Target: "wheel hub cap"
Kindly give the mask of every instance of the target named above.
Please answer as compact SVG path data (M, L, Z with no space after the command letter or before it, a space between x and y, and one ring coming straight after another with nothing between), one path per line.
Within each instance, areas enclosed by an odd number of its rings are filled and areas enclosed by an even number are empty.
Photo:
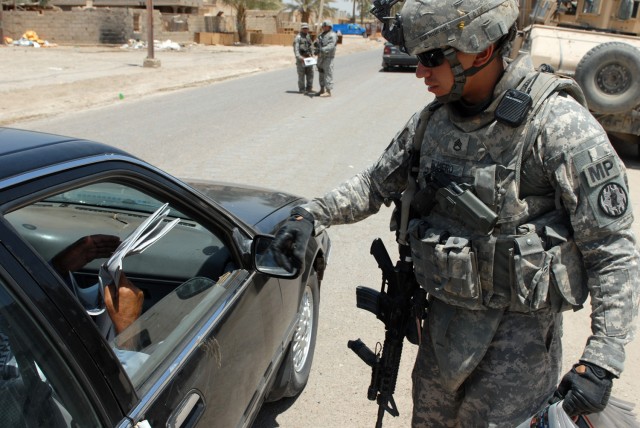
M616 64L610 64L602 68L597 74L596 82L598 87L605 93L610 95L614 95L622 93L629 89L632 80L628 69Z
M309 351L313 326L313 296L310 287L307 286L301 301L298 321L294 335L293 342L293 358L294 368L296 372L300 372L304 367Z

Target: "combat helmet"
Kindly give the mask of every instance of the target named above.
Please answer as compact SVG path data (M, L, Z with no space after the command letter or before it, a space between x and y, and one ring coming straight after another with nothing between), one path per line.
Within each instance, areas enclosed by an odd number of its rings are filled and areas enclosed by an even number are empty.
M479 53L508 34L518 16L518 0L407 0L401 10L403 36L405 49L412 55L438 48L451 47L459 51L467 53Z
M429 56L429 52L439 48L448 62L453 74L453 86L447 95L435 97L441 102L446 103L459 100L462 96L467 79L485 67L509 45L506 41L510 41L515 35L515 23L518 16L518 0L407 0L402 9L400 15L396 17L396 30L391 29L391 35L402 39L403 49L413 55L417 55L421 63L424 63L423 56ZM499 42L490 59L482 65L464 69L456 55L457 51L473 54L481 53L495 42Z

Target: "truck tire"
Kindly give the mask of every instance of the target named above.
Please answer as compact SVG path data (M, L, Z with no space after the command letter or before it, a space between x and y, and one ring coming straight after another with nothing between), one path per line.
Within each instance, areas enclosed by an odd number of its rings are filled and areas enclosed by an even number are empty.
M594 112L604 114L614 114L627 112L640 103L640 50L633 46L622 42L608 42L596 46L587 52L577 65L575 73L575 79L583 91L590 109Z

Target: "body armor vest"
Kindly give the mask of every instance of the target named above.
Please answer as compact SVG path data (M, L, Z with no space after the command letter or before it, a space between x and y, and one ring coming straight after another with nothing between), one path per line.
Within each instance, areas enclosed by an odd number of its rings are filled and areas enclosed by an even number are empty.
M300 54L302 56L306 58L311 57L312 53L312 41L309 35L298 34L296 37Z
M480 230L450 200L448 204L431 201L428 212L422 212L409 223L408 233L417 280L432 297L453 305L475 310L506 308L513 311L528 312L550 307L558 311L580 307L587 295L586 274L581 256L573 240L568 216L555 201L553 187L544 195L523 195L520 191L520 170L524 154L529 152L538 133L540 121L545 117L545 99L559 91L565 91L584 104L581 91L571 80L561 79L553 75L533 72L526 76L519 88L519 94L530 94L531 107L519 123L497 120L495 116L506 96L499 96L483 113L471 120L451 120L446 116L455 114L444 107L424 113L417 128L415 144L420 143L420 156L416 200L433 186L433 173L444 174L460 188L471 190L490 210L497 214L495 225L489 232Z

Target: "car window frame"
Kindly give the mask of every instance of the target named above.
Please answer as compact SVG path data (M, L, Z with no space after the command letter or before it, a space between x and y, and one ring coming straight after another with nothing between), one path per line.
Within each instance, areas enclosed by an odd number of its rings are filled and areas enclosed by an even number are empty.
M0 189L0 201L7 201L0 205L0 214L18 209L38 200L61 193L65 190L100 181L105 181L106 177L112 177L114 181L121 180L136 180L141 184L149 184L144 178L153 178L156 184L153 188L155 194L168 196L173 192L181 194L182 199L171 198L171 204L192 217L204 226L209 225L215 229L211 232L224 236L235 262L247 269L251 267L246 258L246 249L239 248L237 241L230 232L236 229L244 240L250 241L257 232L221 206L184 182L152 166L141 161L118 159L79 166L57 172L46 176L47 181L51 183L44 188L40 185L34 188L36 181L32 180L12 186L6 189Z
M15 230L4 218L4 213L26 206L36 201L72 188L100 181L116 181L121 180L127 183L134 181L148 186L152 178L153 186L149 187L155 196L167 196L167 201L175 205L181 211L185 212L208 229L214 227L219 236L224 239L239 269L250 271L248 259L230 231L237 230L245 241L251 239L253 230L222 208L185 183L143 162L131 162L125 158L99 162L92 162L67 169L59 169L52 174L42 175L40 179L17 182L8 187L0 188L0 201L5 201L0 206L1 220L11 231ZM139 397L119 362L117 362L119 369L115 376L109 376L111 384L118 377L121 384L113 387L115 391L121 391L116 395L124 412L128 414L134 413L144 407L148 397ZM56 302L67 302L73 296L63 287L59 287L61 278L47 266L45 292ZM91 342L90 349L105 348L111 349L94 326L81 332L82 340ZM30 254L28 258L32 259L37 258L40 266L47 264L20 235L16 237ZM62 314L70 326L81 320L92 320L84 313L68 314ZM111 360L117 360L111 351ZM28 177L34 177L31 172ZM182 199L175 199L179 195Z

